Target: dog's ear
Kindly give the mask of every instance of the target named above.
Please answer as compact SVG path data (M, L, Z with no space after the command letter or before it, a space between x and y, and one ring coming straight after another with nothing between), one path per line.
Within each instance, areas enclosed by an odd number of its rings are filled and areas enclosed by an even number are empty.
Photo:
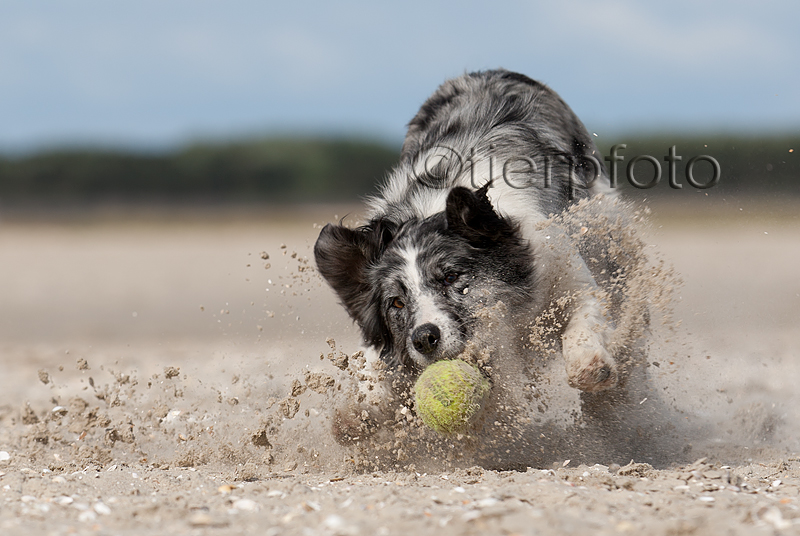
M349 314L360 326L368 343L374 345L379 345L384 337L380 326L376 325L374 319L380 315L374 308L378 307L375 292L368 278L367 267L379 258L392 239L397 227L392 223L379 220L365 227L353 229L338 225L328 224L322 230L314 248L315 259L319 272L330 285L339 297L341 302Z
M448 229L464 238L473 246L483 248L490 246L499 240L514 233L515 227L511 222L497 214L487 196L488 184L478 190L473 191L463 187L457 187L451 190L446 201L446 217Z

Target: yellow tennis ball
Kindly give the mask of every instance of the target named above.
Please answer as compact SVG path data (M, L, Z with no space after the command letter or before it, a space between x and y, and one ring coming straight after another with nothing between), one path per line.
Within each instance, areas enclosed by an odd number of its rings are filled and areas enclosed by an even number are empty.
M416 410L425 425L437 432L445 434L455 433L464 430L481 409L490 389L489 381L478 368L460 359L437 361L426 368L418 379L414 387Z

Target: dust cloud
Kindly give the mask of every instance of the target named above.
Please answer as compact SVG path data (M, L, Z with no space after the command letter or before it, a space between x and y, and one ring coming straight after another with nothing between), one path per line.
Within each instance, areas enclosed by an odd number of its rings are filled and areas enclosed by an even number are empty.
M24 400L2 402L0 443L18 458L58 473L130 463L158 469L205 467L236 480L252 481L278 474L321 473L344 475L374 471L437 472L478 466L495 470L549 468L565 462L623 466L633 459L659 468L689 463L702 455L743 463L763 452L779 453L797 446L797 397L787 389L754 388L751 374L759 359L738 371L720 355L713 359L697 345L675 309L681 290L680 277L649 242L648 208L603 198L585 202L541 225L568 236L593 271L615 327L611 345L624 373L620 389L596 394L582 394L568 386L560 355L559 328L567 320L570 297L559 298L536 319L523 318L500 303L486 309L471 355L493 380L492 398L478 422L466 433L443 437L425 428L415 416L409 391L399 393L372 433L342 445L333 438L334 410L351 404L370 377L353 326L344 320L309 259L312 236L302 244L274 244L270 251L254 249L236 261L246 263L247 282L251 277L267 290L249 306L230 299L203 313L208 321L203 328L234 340L247 332L248 344L226 348L190 344L181 356L179 343L167 350L150 347L135 359L142 367L131 367L116 348L84 346L77 354L49 352L46 365L17 380L28 383ZM330 314L340 315L333 325L320 320Z

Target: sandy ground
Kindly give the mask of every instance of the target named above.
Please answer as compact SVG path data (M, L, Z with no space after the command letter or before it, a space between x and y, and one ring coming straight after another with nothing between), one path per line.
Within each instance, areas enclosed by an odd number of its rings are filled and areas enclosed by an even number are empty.
M553 450L521 470L494 470L468 453L470 441L440 440L413 426L384 445L339 446L331 437L330 408L347 396L348 377L325 356L352 355L358 348L358 334L307 261L320 224L333 219L335 211L323 208L286 217L207 218L65 219L50 222L0 220L0 534L343 534L470 533L800 534L800 436L797 383L800 379L800 219L788 212L741 200L729 200L709 210L700 203L679 209L654 206L654 228L647 240L650 253L673 265L684 282L676 291L676 330L654 327L648 359L659 364L648 369L673 422L683 427L658 457L644 448L631 460L613 448L599 452ZM425 451L428 440L438 449Z

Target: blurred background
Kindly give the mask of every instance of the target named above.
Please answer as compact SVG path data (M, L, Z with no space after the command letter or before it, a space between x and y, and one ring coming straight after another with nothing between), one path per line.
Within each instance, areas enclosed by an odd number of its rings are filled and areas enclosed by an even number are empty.
M502 67L526 74L553 87L582 119L605 155L613 144L626 143L620 185L629 197L649 203L666 252L687 280L697 307L707 311L709 299L730 317L737 310L741 321L793 327L800 322L800 298L795 277L779 278L775 269L795 269L800 163L800 4L787 0L764 3L616 1L404 3L215 1L199 0L112 2L96 0L0 2L0 298L0 342L159 338L169 340L238 334L254 342L264 335L293 337L313 325L327 333L345 332L357 342L350 323L320 281L289 289L322 224L358 212L361 201L396 162L406 123L441 81L469 71ZM650 189L634 190L624 179L624 166L633 155L651 154L663 164L662 182ZM708 189L691 188L682 177L689 158L709 154L721 164L720 184ZM664 158L672 145L677 147L680 190L668 187ZM700 161L694 171L701 183L710 177L711 166ZM637 166L637 178L646 183L652 168L645 161ZM778 280L769 294L757 283ZM720 271L737 278L721 284Z
M374 185L395 162L407 122L441 81L468 71L501 67L518 71L546 83L562 95L594 135L604 154L615 143L627 143L626 157L649 153L661 161L672 144L683 158L678 177L690 157L706 153L721 162L720 186L705 192L773 196L797 195L800 152L800 35L796 28L800 5L787 0L766 3L602 1L460 3L266 2L244 0L233 3L196 0L117 2L3 1L0 15L0 216L12 217L17 210L162 203L171 204L270 203L355 200L374 189ZM665 179L657 187L631 195L686 200L699 192L670 190ZM698 164L699 178L711 168Z

